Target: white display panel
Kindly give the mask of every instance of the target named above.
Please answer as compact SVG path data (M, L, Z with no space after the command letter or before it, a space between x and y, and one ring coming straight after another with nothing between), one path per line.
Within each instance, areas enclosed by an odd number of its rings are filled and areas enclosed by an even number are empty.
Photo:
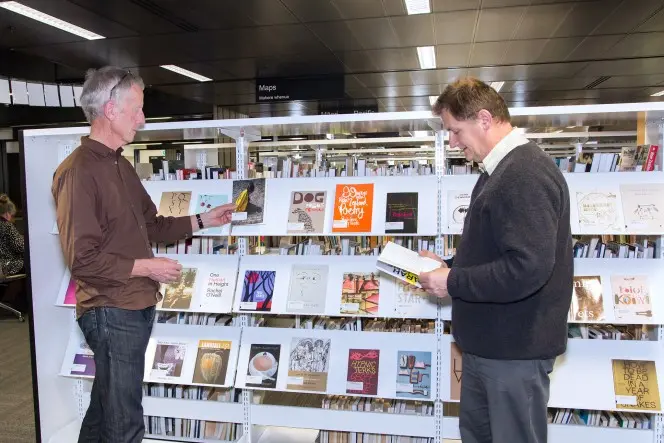
M162 324L155 324L146 352L146 360L144 381L149 382L204 386L230 387L234 383L240 342L241 328L217 326L213 328L203 326L196 326L192 325L182 326ZM219 341L230 342L225 378L223 384L211 384L194 380L200 341ZM172 363L155 362L155 353L160 344L171 344L182 347L175 353L175 357L178 361L174 369L165 367ZM179 359L182 355L179 351L183 351L184 359Z
M243 411L242 404L238 403L203 400L181 399L144 396L143 401L144 415L148 416L176 418L208 421L215 422L241 423L243 419Z
M50 84L44 84L45 105L51 107L60 107L60 99L58 91L58 86Z
M73 89L71 85L59 85L59 89L61 104L64 107L75 107L74 94Z
M164 297L157 306L157 310L185 312L220 313L230 313L236 285L239 255L225 255L211 254L197 255L193 254L175 255L158 254L157 256L168 258L178 261L183 269L183 274L188 269L195 271L195 281L193 286L189 288L192 293L188 294L182 294L182 300L178 299L179 292L175 295L170 293L178 290L177 285L161 285L161 292Z
M306 235L356 235L352 232L332 232L332 221L334 213L335 189L337 184L351 184L374 183L372 214L372 228L370 233L356 233L363 235L385 235L386 207L387 193L398 192L418 192L418 234L402 234L409 235L431 236L436 235L437 211L436 198L437 178L433 176L408 176L404 177L351 177L272 179L266 179L265 205L263 209L264 217L262 224L237 226L232 226L232 234L239 236L268 235L288 235L288 213L290 206L292 191L326 191L325 223L323 232L314 232ZM189 180L187 181L148 181L144 184L157 208L163 192L192 191L190 213L195 213L195 204L199 194L223 194L232 196L232 180ZM227 235L228 231L224 230L222 235ZM388 235L401 235L392 233Z
M9 86L9 80L1 78L0 79L0 103L5 104L11 104L11 98Z
M568 185L570 197L570 221L573 234L589 234L593 235L608 234L643 234L660 235L664 234L664 230L641 229L637 233L632 229L626 229L623 211L622 195L620 185L627 184L639 185L658 184L664 183L664 172L658 171L648 172L618 172L596 173L563 173ZM442 211L443 215L442 222L443 232L447 234L458 234L462 231L452 218L454 209L450 203L448 192L459 191L470 195L479 175L443 176ZM579 208L577 194L579 192L582 197L591 192L611 193L613 197L609 199L594 199L590 195L590 199L598 204L600 209L605 209L608 201L614 206L616 213L607 218L613 219L612 223L605 222L607 217L600 217L594 225L579 222Z
M264 314L282 314L321 315L341 317L426 318L435 318L437 306L431 298L410 298L398 292L397 279L377 271L375 256L284 255L248 255L241 258L233 307L234 312L254 312ZM342 306L342 288L345 273L374 275L379 283L377 309L374 314L355 312L356 306ZM261 310L258 302L250 300L242 301L245 288L245 277L248 271L256 271L275 272L271 309L267 311ZM320 291L325 291L319 298L303 298L298 295L298 277L293 270L321 274L319 278L327 280ZM375 300L368 304L375 305ZM294 294L291 298L291 288Z
M12 102L14 105L19 104L28 105L29 103L27 85L25 81L11 80Z
M435 359L436 339L434 334L372 332L355 333L346 331L273 328L247 328L243 330L236 382L236 388L245 388L249 369L251 344L268 344L281 345L276 382L276 388L268 390L299 392L325 393L329 395L342 395L426 401L431 401L435 398L436 386ZM298 377L289 376L289 360L291 356L293 339L306 338L330 340L329 367L325 390L309 390L292 388L296 383L290 384L291 388L286 387ZM347 393L348 362L350 349L379 350L377 395ZM397 384L407 384L408 376L398 376L399 366L398 351L430 353L428 376L419 377L426 383L426 378L430 379L429 388L423 394L412 397L397 392ZM267 389L253 386L252 389Z
M27 83L27 87L29 102L29 106L45 106L45 100L43 84L39 83Z

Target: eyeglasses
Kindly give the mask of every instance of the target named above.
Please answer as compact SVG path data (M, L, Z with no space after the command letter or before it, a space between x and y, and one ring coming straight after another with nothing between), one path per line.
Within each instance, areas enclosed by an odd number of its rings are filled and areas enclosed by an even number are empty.
M109 99L113 99L113 96L116 89L125 79L131 75L132 74L128 71L125 71L125 73L121 79L116 83L110 91L109 98Z

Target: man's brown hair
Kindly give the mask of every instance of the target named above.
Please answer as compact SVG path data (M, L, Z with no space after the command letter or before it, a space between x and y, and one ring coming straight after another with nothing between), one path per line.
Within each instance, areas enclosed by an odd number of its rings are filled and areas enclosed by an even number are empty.
M434 115L440 116L445 109L457 120L463 121L475 118L478 112L482 109L486 110L497 120L503 122L510 122L510 116L508 108L503 99L497 91L490 86L478 79L474 78L462 78L448 85L433 105L432 108Z

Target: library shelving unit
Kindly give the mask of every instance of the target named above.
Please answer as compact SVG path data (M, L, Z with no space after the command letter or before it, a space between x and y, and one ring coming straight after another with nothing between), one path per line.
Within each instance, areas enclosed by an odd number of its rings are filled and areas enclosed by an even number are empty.
M253 441L268 428L309 431L291 441L314 441L320 431L406 436L439 443L447 439L459 439L458 418L446 414L444 405L458 401L453 392L453 339L445 325L452 318L449 303L427 301L416 309L397 305L399 283L377 272L374 256L287 255L250 255L247 238L258 236L289 236L289 201L292 191L327 192L323 231L296 235L400 237L386 231L386 193L409 192L418 194L418 222L415 236L435 238L435 252L445 256L445 237L460 233L453 206L455 197L471 192L477 175L448 175L448 160L455 155L446 145L447 138L438 121L427 112L408 112L157 123L146 124L142 135L158 139L161 131L171 134L204 129L235 140L237 166L234 179L144 181L145 187L158 208L163 193L188 192L193 215L195 198L203 194L233 196L233 181L248 179L248 147L265 136L373 133L427 131L427 137L415 138L418 144L429 144L433 153L431 174L399 177L352 176L266 179L262 224L227 227L219 235L237 236L237 253L232 256L174 254L189 268L198 269L192 302L184 308L160 306L160 312L179 311L225 315L233 320L222 325L156 324L146 356L145 383L235 389L240 394L236 400L220 401L145 396L144 415L172 419L172 426L182 427L180 420L239 424L236 440ZM575 235L615 236L635 234L654 237L656 256L651 260L592 258L575 259L575 276L601 276L605 317L592 323L627 324L614 314L611 275L645 275L649 280L653 311L648 323L656 329L649 341L570 339L567 353L558 359L552 376L550 407L574 410L620 411L614 393L612 359L655 361L660 391L664 388L664 295L663 228L628 223L623 211L624 203L641 188L660 189L664 182L660 152L654 172L565 173L573 201L572 228ZM41 442L71 442L78 433L93 375L74 356L82 346L72 307L64 297L69 277L54 227L55 216L51 185L54 170L88 132L87 127L24 130L20 136L24 164L32 307L31 323ZM584 142L572 143L589 135L588 127L617 125L621 130L597 136L636 137L637 119L645 126L643 144L663 145L664 102L520 108L510 109L515 125L525 128L585 126L577 133L526 132L534 140L563 139L556 149L567 154L576 152ZM550 424L550 441L570 443L592 441L650 443L664 443L664 425L660 409L641 411L652 415L648 429L564 424ZM333 212L335 192L338 185L373 184L372 221L367 231L336 233ZM315 316L355 319L360 326L367 317L424 320L435 326L427 333L383 332L302 328L301 318ZM315 311L289 298L291 275L297 266L325 271L324 299ZM200 339L225 343L227 366L224 379L208 384L195 379L196 351ZM286 396L301 393L354 398L355 410L256 403L255 396L269 391ZM342 286L348 273L374 274L380 288L376 310L359 309L357 304L341 301ZM378 379L373 393L347 380L349 352L354 349L378 351ZM272 271L271 310L242 299L243 283L249 271ZM576 199L592 194L609 195L621 221L612 224L599 216L582 222ZM357 411L358 397L415 401L420 410L409 413L382 413ZM154 370L155 348L167 342L186 350L180 371ZM258 374L247 369L258 343L271 349L280 346L278 371ZM295 317L295 327L257 326L259 317ZM325 367L312 369L301 354L308 345ZM178 441L213 441L176 435L162 438ZM598 146L584 144L583 152ZM660 192L657 206L664 203Z

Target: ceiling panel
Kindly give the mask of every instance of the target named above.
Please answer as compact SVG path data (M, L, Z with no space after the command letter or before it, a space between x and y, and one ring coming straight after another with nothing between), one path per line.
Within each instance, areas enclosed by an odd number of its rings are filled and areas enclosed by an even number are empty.
M660 55L664 53L664 32L660 33L644 33L632 34L627 36L616 44L611 50L611 57L648 57Z
M410 74L416 71L395 71L393 72L388 72L381 74L385 82L385 86L409 86L421 83L414 82ZM427 70L425 71L417 71L424 73L435 73L435 70Z
M468 11L463 11L444 13L438 13L433 15L435 28L435 40L436 44L468 43L473 41L473 32L477 18L478 12L473 9Z
M123 7L126 4L141 10L143 14L147 13L154 17L158 17L165 22L173 24L176 28L173 32L186 30L190 32L196 28L200 30L221 29L229 29L254 25L254 21L236 7L233 2L202 0L188 2L184 9L180 0L159 0L155 2L148 3L155 10L161 14L152 14L148 8L130 0L119 0ZM93 3L104 3L108 5L117 1L110 2L102 0L94 0ZM220 20L219 17L230 17L234 20ZM82 3L87 2L86 0L75 0ZM106 9L111 9L107 5Z
M233 5L237 12L229 16L218 15L217 18L226 17L235 17L241 13L247 16L256 24L260 26L265 26L281 24L295 23L299 21L282 2L271 0L253 0L231 1L205 0L213 5L226 3ZM218 20L221 21L234 21L232 20Z
M468 71L465 69L446 69L437 71L438 81L443 84L452 82L459 78L462 78L468 76Z
M547 43L547 39L535 39L531 40L515 40L510 42L506 53L501 62L507 64L528 64L532 59L537 59L544 49Z
M401 49L385 49L369 51L365 53L371 58L378 69L382 71L407 70L419 69L419 65L416 48L405 48Z
M482 9L480 13L479 21L475 35L475 42L493 41L508 40L512 38L523 17L527 10L527 7L514 7L512 8Z
M664 31L664 10L660 10L658 13L653 16L641 26L636 30L639 32L655 32L659 31L660 32Z
M548 62L563 61L584 41L584 37L570 37L566 38L556 38L548 39L541 52L535 60L539 62Z
M635 29L647 21L656 11L661 10L663 6L661 0L643 0L635 1L622 1L613 11L592 33L596 35L601 34L625 33Z
M616 60L596 61L588 64L588 66L579 73L580 75L599 76L633 75L637 73L642 74L655 74L664 73L664 57L658 57L654 58Z
M378 70L377 66L374 62L368 55L366 51L348 51L336 53L337 56L346 67L347 72L359 73L376 71Z
M434 17L429 14L421 14L416 15L392 17L390 20L392 27L398 39L399 46L432 46L436 44L437 34L434 33Z
M369 73L367 74L357 74L354 76L357 80L359 82L365 87L371 87L369 88L388 86L385 77L380 73Z
M469 65L472 66L497 65L502 64L505 55L511 42L505 41L497 41L495 42L482 42L473 44Z
M412 81L411 85L412 84L417 85L430 85L439 83L439 72L435 70L427 70L421 71L412 71L408 73Z
M309 0L280 0L298 19L304 22L340 20L343 18L340 12L330 1L326 0L313 1Z
M374 18L376 19L356 20L352 20L347 22L349 28L356 39L364 49L393 48L400 47L401 45L397 36L390 23L390 19L386 18Z
M559 37L582 36L587 34L602 23L623 0L596 0L594 1L581 2L570 4L572 9L552 35L554 37Z
M664 83L664 73L660 74L646 75L615 76L600 84L597 88L615 88L638 87L642 87L655 86Z
M595 35L584 38L582 42L569 53L567 59L572 60L589 60L607 57L613 54L614 46L625 36L621 35L611 35L593 36Z
M347 20L352 19L379 17L385 16L385 14L381 0L364 0L360 1L354 0L322 0L325 1L330 1L339 11L342 17Z
M307 24L309 28L324 45L331 51L350 51L363 49L362 45L353 34L347 23L343 21L335 21L331 22L324 22Z
M553 35L555 32L570 14L573 8L572 4L568 3L562 3L560 4L551 4L532 6L527 9L525 14L516 31L514 38L519 39L548 38Z
M432 0L434 12L445 12L463 10L475 10L479 8L481 0Z
M451 45L442 45L436 46L436 61L438 67L457 67L464 66L468 63L470 51L473 45L469 44L453 44Z

